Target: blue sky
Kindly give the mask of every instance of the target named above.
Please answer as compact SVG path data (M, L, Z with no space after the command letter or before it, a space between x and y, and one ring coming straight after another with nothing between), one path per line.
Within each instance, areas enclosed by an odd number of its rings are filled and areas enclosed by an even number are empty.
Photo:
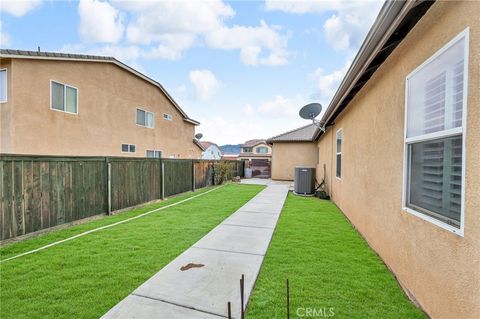
M42 51L54 51L96 54L113 56L162 83L189 116L201 122L196 132L202 132L206 139L220 144L239 143L252 138L266 138L308 123L297 116L300 106L310 102L320 102L326 107L343 77L382 5L383 1L220 1L136 1L114 0L108 1L86 0L77 1L1 0L0 5L0 47L5 48L36 50L39 45Z

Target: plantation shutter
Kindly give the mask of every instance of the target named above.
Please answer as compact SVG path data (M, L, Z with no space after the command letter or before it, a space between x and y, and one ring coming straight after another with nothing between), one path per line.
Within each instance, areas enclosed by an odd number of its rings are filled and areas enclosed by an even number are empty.
M461 213L462 165L462 134L459 135L433 139L429 141L413 143L409 146L410 152L411 168L410 203L420 209L424 209L451 224L459 225ZM464 65L462 59L452 67L446 68L425 82L422 107L423 113L421 122L417 120L416 129L423 128L421 134L430 134L462 126Z

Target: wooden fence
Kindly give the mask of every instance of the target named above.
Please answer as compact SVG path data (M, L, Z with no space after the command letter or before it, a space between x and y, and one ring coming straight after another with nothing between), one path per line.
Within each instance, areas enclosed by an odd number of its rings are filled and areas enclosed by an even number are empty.
M0 236L2 240L12 238L100 214L109 214L110 212L215 184L215 169L216 161L168 159L100 157L61 157L6 155L0 155ZM238 175L243 177L243 161L228 161L231 171L228 178Z

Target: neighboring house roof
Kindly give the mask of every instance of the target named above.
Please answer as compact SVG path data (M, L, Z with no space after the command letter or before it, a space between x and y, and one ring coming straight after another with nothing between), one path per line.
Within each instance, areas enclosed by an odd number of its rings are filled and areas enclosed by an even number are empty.
M185 121L198 126L200 123L190 118L170 95L160 83L154 80L129 66L112 57L91 55L77 54L59 53L55 52L31 51L4 49L0 49L0 58L15 58L34 59L57 60L84 61L95 62L112 63L137 76L158 87L167 98L181 114Z
M201 142L200 143L197 139L193 139L193 143L199 147L202 151L204 151L207 149L205 148L204 147Z
M246 141L243 145L242 143L241 147L252 147L262 143L266 144L266 140L264 139L253 139Z
M283 133L268 139L267 142L271 144L278 142L310 142L314 141L317 137L320 131L318 127L314 124L309 124L299 128Z
M209 148L209 147L213 145L217 147L218 148L219 148L217 144L209 141L201 141L199 142L205 149L205 150Z
M324 114L320 122L328 126L332 125L340 113L346 108L349 103L368 81L371 77L409 32L424 15L433 3L433 1L417 1L395 0L388 0L383 5L378 16L366 37L356 56Z

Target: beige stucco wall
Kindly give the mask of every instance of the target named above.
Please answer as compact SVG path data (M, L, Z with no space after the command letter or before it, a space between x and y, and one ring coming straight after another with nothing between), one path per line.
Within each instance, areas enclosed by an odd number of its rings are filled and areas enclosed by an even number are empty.
M193 143L195 125L185 122L181 114L156 86L110 63L39 60L23 59L11 59L9 76L9 102L2 106L2 142L0 153L29 154L108 156L127 156L146 157L146 150L161 150L163 157L201 158L201 149ZM78 88L78 115L50 110L50 83L51 79ZM156 128L152 129L136 125L136 107L154 112ZM136 144L136 153L121 153L121 143ZM173 115L173 121L168 121L163 119L163 112Z
M308 142L291 142L287 143L274 143L272 147L272 179L277 180L294 180L294 172L295 166L309 166L314 167L317 163L317 147L316 143Z
M480 318L480 65L480 2L436 2L350 104L334 125L319 140L320 156L319 167L326 163L329 189L333 200L358 229L396 275L401 283L412 293L424 309L434 318ZM466 28L470 27L468 90L468 112L466 142L466 189L464 237L459 236L403 211L402 206L404 127L405 77L458 34ZM339 128L343 128L343 141L342 180L335 178L334 171L333 136Z

